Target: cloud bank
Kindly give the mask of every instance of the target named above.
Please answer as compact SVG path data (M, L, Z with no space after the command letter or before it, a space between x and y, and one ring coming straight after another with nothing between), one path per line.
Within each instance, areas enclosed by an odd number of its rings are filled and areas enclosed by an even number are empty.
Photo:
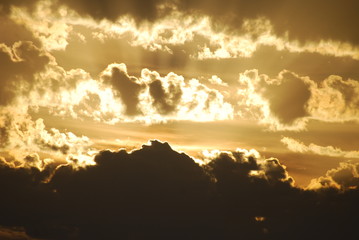
M342 170L329 173L338 186L345 186L346 192L340 192L334 188L323 187L316 191L299 189L293 186L293 180L286 171L285 167L276 159L264 159L254 150L249 151L241 149L231 152L212 151L204 153L203 160L208 163L200 166L188 155L174 151L167 143L153 141L139 149L129 152L122 150L115 152L107 150L101 151L94 158L96 165L77 168L70 164L60 166L55 169L49 165L42 170L34 167L11 167L4 163L0 164L0 191L3 197L0 201L1 206L0 225L9 228L16 226L24 228L27 236L44 239L66 239L129 238L127 237L165 239L169 237L177 239L204 237L208 239L220 238L225 239L242 238L261 239L265 237L273 239L286 239L290 236L295 239L301 239L306 236L319 237L344 236L351 240L355 235L354 220L357 213L354 209L359 196L356 187L343 180L347 174L339 171L348 171L349 165L341 165ZM14 201L14 199L28 199L28 201Z

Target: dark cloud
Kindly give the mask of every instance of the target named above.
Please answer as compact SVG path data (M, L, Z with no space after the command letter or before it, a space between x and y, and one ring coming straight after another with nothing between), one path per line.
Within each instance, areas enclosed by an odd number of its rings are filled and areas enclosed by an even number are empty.
M261 160L244 152L223 152L213 157L208 165L201 167L185 154L176 152L166 143L152 141L150 145L145 145L140 149L130 153L123 150L113 152L106 150L101 152L95 157L96 165L77 169L68 164L56 168L49 165L42 171L35 168L11 168L1 161L0 168L0 225L8 229L24 229L28 236L44 239L197 239L330 239L336 238L356 239L355 218L359 212L356 206L359 199L359 192L355 188L340 192L333 188L322 188L317 191L304 190L294 187L283 165L276 159Z
M20 41L15 43L10 47L0 43L0 60L1 84L2 86L0 90L0 105L6 105L12 102L17 95L25 95L30 92L34 85L35 80L34 75L43 70L50 60L49 56L46 55L30 41Z
M359 22L359 16L356 11L359 7L359 3L354 0L337 1L333 0L321 0L317 1L303 0L305 1L287 0L270 1L262 0L249 1L239 0L226 0L222 1L210 0L186 0L180 2L180 8L186 11L194 13L203 13L212 16L216 23L223 23L235 30L239 29L245 19L251 19L260 17L264 17L270 20L274 27L275 32L280 35L288 35L290 39L297 39L303 41L317 41L323 39L330 39L359 44L359 35L354 23Z
M89 1L81 0L77 1L61 0L58 4L63 4L75 10L82 15L89 15L96 19L108 19L114 21L120 16L125 15L131 15L140 21L146 20L153 21L160 17L164 16L170 12L169 6L174 6L181 11L194 15L203 14L208 15L212 18L214 22L213 26L218 29L223 29L223 24L228 29L239 31L244 20L262 17L270 20L274 27L275 33L282 36L287 36L291 39L303 41L335 40L352 43L356 45L359 44L359 35L355 23L359 22L359 16L356 11L359 7L359 3L355 0L335 1L337 0L319 0L315 1L305 0L299 2L295 0L279 0L275 1L257 0L252 1L236 0L225 0L221 1L213 0L150 0L146 1L136 0L131 1L127 0L122 0L118 1L112 0L93 0ZM13 0L15 1L3 0L0 3L0 11L8 13L13 5L32 9L37 1Z
M329 170L325 175L325 176L317 178L312 180L309 186L311 188L334 187L332 186L338 187L344 190L353 188L355 189L359 187L359 163L343 162L345 163L341 162L339 167Z
M141 89L142 88L140 84L136 83L137 78L128 76L126 71L117 67L113 67L111 72L111 76L104 76L105 81L111 84L117 94L121 99L126 107L125 111L127 115L134 115L141 114L137 106L139 102L138 96Z
M282 72L279 76L279 80L271 80L267 82L262 81L261 87L265 87L264 88L262 93L264 98L268 99L271 112L278 118L281 123L291 125L297 119L307 116L308 114L307 109L306 111L308 101L311 96L310 86L307 84L300 78L289 72Z
M149 92L152 97L154 102L153 101L154 106L158 109L159 113L164 114L168 114L175 110L177 105L178 104L180 100L182 95L182 91L181 88L176 86L171 82L168 88L168 94L164 89L160 80L154 80L153 82L149 84Z
M30 31L25 27L17 23L13 20L8 17L4 15L5 16L0 16L0 32L3 33L7 33L5 34L1 34L0 37L0 43L3 43L9 46L11 46L16 42L20 40L25 41L31 41L37 46L39 46L40 42L34 37L32 32Z
M8 14L10 11L12 6L23 7L25 7L29 9L33 9L34 5L39 1L35 0L1 0L0 3L0 13L4 14Z
M118 1L110 0L89 0L91 1L83 0L76 1L66 0L61 0L60 3L64 4L74 9L81 14L89 15L97 19L102 19L106 18L112 20L116 20L119 16L128 14L133 16L139 20L153 20L157 18L159 13L157 10L158 5L167 1L161 0L149 0L145 1L139 0L131 0L133 1L123 0Z
M236 31L240 29L244 20L262 17L270 20L274 27L276 33L283 36L287 35L290 39L294 39L302 41L317 41L323 39L330 39L359 44L359 35L355 27L355 23L359 22L359 18L357 11L359 4L356 0L346 0L341 2L334 0L320 0L315 2L308 0L301 1L291 0L279 0L275 1L257 0L252 1L236 0L226 0L222 1L212 0L188 0L176 1L172 0L128 1L124 0L120 1L109 0L103 1L98 0L84 1L74 1L62 0L60 2L74 9L81 14L88 15L98 19L106 18L112 20L116 20L120 15L129 14L140 20L148 20L152 21L164 15L169 12L161 10L158 6L173 5L179 10L192 14L203 14L211 16L214 21L214 28L223 29L223 23L228 28Z

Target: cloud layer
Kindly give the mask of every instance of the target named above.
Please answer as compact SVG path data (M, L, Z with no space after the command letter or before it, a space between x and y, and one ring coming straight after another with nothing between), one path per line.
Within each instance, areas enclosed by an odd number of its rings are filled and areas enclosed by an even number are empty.
M62 165L55 169L49 165L42 170L32 167L13 168L1 162L0 171L0 190L3 197L0 201L1 206L0 225L10 227L24 227L28 236L45 239L84 239L104 237L109 238L127 238L127 237L164 239L170 237L175 239L205 237L211 239L220 238L224 239L243 238L261 239L265 237L279 239L285 239L291 236L295 239L301 239L314 231L317 235L312 237L339 235L351 240L355 233L353 216L358 213L352 210L359 196L356 188L339 194L335 188L317 191L303 190L293 187L293 181L277 159L262 159L254 149L250 151L239 149L234 152L213 151L204 153L204 160L209 162L201 167L188 155L174 151L167 143L153 142L129 153L124 150L116 152L105 150L97 154L95 158L96 165L76 169L71 165ZM344 186L348 185L333 174L333 179ZM16 199L28 199L28 201L13 201ZM346 174L335 174L342 177Z

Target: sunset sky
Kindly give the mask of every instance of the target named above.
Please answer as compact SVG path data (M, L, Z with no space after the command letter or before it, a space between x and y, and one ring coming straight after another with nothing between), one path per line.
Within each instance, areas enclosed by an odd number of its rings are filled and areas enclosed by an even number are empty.
M61 181L62 177L83 171L84 175L99 171L98 176L107 175L98 169L104 164L111 175L112 171L104 162L119 158L119 149L125 149L130 159L139 155L141 159L179 158L194 162L196 167L213 173L212 183L220 181L216 171L216 161L225 157L240 164L255 162L256 167L249 169L245 177L280 182L290 189L312 192L330 188L340 192L352 191L348 202L358 201L359 171L359 5L356 0L332 0L305 1L285 0L272 1L260 0L249 1L239 0L132 0L55 0L0 0L0 179L0 193L10 197L0 204L18 204L20 193L7 192L12 186L8 181L16 181L20 170L28 173L32 182L36 173L42 176L38 183L61 195L61 187L67 188ZM18 222L19 218L0 217L0 237L7 239L90 239L88 229L74 223L67 225L55 221L51 228L56 234L51 236L40 223L34 227L26 224L29 219ZM281 239L282 235L274 235L276 223L269 222L261 234L273 234L267 239ZM178 171L188 175L188 186L198 180L184 170L187 166L178 165ZM159 175L169 168L168 163L157 163ZM127 171L120 169L116 174L133 174L130 166ZM266 223L262 213L255 221ZM222 227L212 236L222 236ZM135 234L133 239L151 239ZM2 216L16 216L6 211ZM193 239L182 235L180 239Z

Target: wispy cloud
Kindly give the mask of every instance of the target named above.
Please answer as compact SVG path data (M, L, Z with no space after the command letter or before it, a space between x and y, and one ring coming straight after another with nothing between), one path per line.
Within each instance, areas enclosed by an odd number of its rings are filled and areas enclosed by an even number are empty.
M302 153L307 153L307 152L325 156L335 157L352 158L359 158L359 151L344 151L339 148L331 146L320 146L313 143L308 144L310 145L305 145L305 144L299 141L292 138L286 137L281 138L281 142L285 144L290 151Z

